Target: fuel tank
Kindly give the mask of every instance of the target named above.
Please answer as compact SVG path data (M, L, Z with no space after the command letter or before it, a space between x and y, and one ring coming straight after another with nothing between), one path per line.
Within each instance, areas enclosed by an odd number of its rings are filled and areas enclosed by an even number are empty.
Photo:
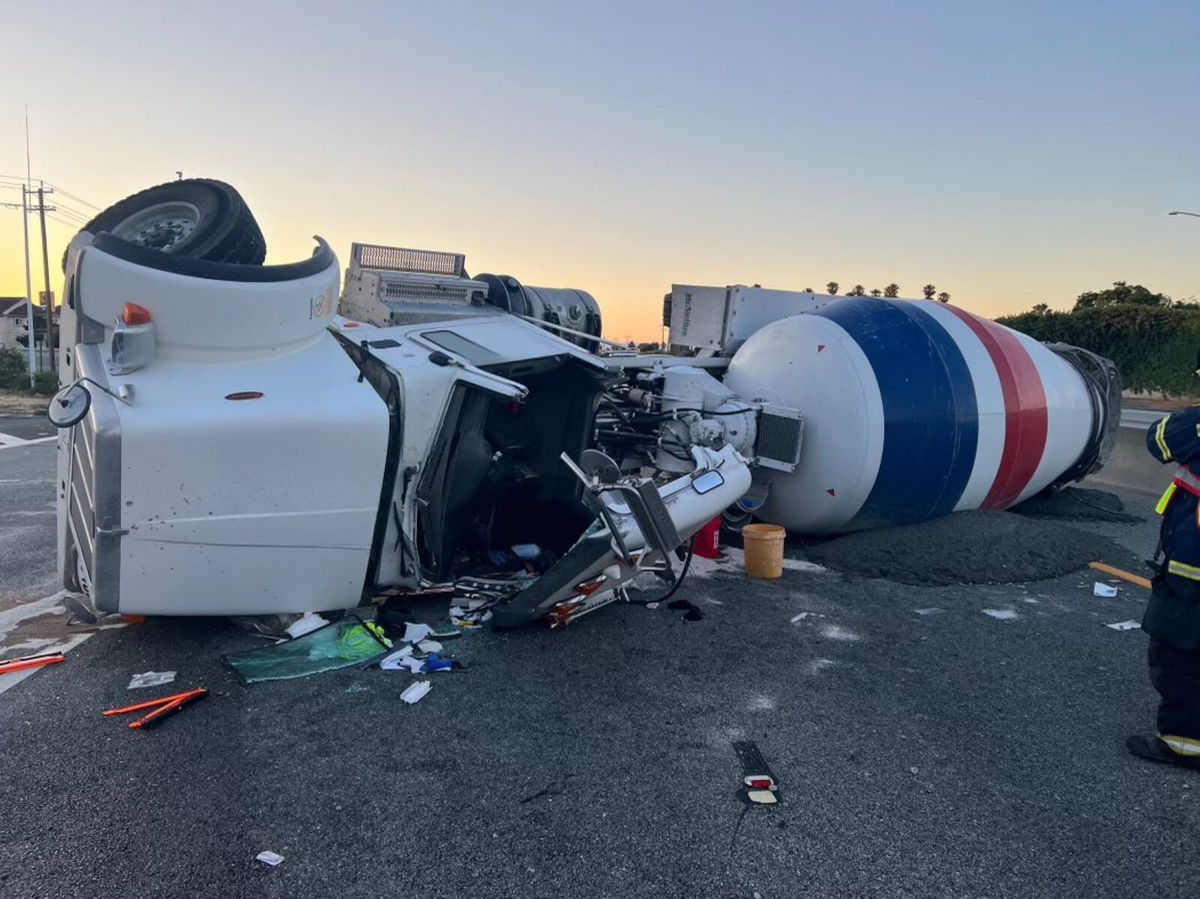
M962 509L1004 509L1056 483L1080 477L1098 464L1100 444L1119 416L1119 391L1098 386L1075 356L1082 351L1057 352L1020 333L953 306L930 302L846 296L814 311L774 321L751 336L733 356L724 381L742 396L799 408L806 422L800 463L793 473L762 471L757 477L769 479L769 493L757 517L801 534L827 534L921 521Z

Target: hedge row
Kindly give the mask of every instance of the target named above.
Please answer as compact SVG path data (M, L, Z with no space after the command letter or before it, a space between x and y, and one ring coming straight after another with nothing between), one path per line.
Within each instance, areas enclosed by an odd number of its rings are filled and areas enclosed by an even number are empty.
M1124 389L1158 391L1171 395L1195 395L1200 393L1200 382L1195 375L1197 351L1200 347L1200 309L1156 306L1117 305L1103 308L1082 309L1070 312L1030 312L998 319L1001 323L1043 342L1062 342L1085 348L1113 360L1121 371Z
M29 375L24 355L18 350L11 348L0 348L0 389L7 389L30 393ZM58 374L53 371L44 371L36 373L32 393L44 395L52 395L58 390Z

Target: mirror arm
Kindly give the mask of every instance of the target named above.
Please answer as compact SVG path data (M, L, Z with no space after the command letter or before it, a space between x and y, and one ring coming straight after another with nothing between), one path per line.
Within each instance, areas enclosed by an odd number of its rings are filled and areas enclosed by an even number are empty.
M124 404L130 406L134 405L132 400L128 398L131 394L127 393L123 396L109 389L103 385L88 377L84 376L76 379L75 384L90 383L103 392Z

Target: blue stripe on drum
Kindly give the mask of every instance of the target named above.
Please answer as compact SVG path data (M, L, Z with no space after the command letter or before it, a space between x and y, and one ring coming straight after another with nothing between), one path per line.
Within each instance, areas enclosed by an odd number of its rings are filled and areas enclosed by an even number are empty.
M856 341L870 363L879 386L884 412L884 441L879 470L866 502L849 525L849 530L921 521L953 511L968 482L975 462L978 436L978 416L974 385L967 363L952 336L930 315L911 303L847 296L813 312L838 324Z

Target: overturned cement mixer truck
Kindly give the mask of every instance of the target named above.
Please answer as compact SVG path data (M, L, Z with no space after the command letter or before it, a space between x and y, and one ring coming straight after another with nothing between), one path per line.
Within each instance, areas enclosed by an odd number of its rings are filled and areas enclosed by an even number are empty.
M310 258L286 265L263 265L266 242L239 193L223 182L193 178L149 188L103 211L73 239L66 254L59 394L49 404L58 439L58 550L62 579L102 611L167 615L296 613L350 608L383 590L452 589L487 601L500 624L564 623L622 597L633 578L649 569L670 585L683 574L691 535L719 514L733 527L753 516L802 534L825 534L918 521L962 509L1004 507L1097 470L1106 458L1119 418L1119 381L1112 363L1077 348L1044 345L958 308L924 301L842 297L748 287L674 286L663 304L671 352L640 356L602 339L600 308L586 291L529 286L508 275L468 275L463 255L354 243L343 283L337 256L320 237Z

